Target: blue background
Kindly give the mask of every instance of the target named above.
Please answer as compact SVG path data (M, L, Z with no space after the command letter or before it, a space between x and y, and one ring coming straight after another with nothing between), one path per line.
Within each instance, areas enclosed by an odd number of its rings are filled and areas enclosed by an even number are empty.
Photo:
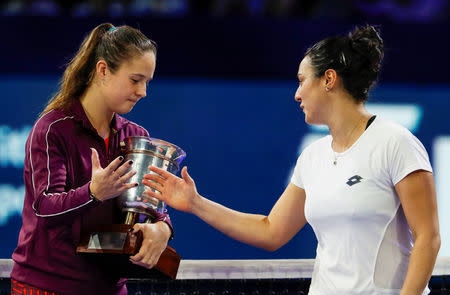
M6 28L0 49L0 98L1 108L0 125L18 131L31 126L57 87L64 65L76 50L84 35L96 25L104 21L111 21L117 25L124 23L138 27L159 44L157 69L147 94L126 117L146 127L152 136L175 143L188 153L184 163L195 180L199 193L226 206L245 212L267 214L285 188L305 137L315 131L305 123L303 114L294 100L298 64L308 46L328 35L337 33L344 34L353 28L355 23L247 20L175 19L93 19L85 20L33 17L1 17L0 27ZM402 24L385 22L381 26L386 46L386 58L379 85L371 95L371 102L375 105L392 103L414 105L423 112L417 128L414 132L424 144L433 160L433 142L437 135L450 135L450 77L448 73L450 45L448 39L450 29L448 24ZM314 258L316 242L312 231L308 225L289 243L276 252L266 252L230 239L210 227L194 216L169 209L175 228L175 238L170 244L186 259ZM16 244L21 218L16 212L0 223L0 258L9 258ZM9 163L0 165L0 186L9 184L18 189L23 185L22 168ZM6 152L4 141L0 155L4 156Z

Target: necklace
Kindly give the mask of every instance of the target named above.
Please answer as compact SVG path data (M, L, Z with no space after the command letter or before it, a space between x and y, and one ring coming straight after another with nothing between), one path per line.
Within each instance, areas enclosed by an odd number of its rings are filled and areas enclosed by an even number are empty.
M345 146L344 144L344 152L350 146L349 143L351 141L353 134L357 128L360 124L362 122L366 119L363 118L357 122L350 133L349 134L349 140ZM331 147L333 154L333 165L335 165L336 167L338 160L338 154L334 151L333 146L334 139L332 142L332 147Z

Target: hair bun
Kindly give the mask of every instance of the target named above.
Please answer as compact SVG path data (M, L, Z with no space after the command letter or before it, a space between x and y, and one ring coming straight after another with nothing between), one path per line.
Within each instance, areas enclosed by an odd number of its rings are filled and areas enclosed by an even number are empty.
M308 49L305 55L309 57L316 77L322 77L327 69L334 69L338 75L342 78L344 88L357 102L364 102L367 100L369 91L376 83L384 53L383 46L383 42L378 31L375 27L368 25L364 27L356 27L354 31L345 36L339 35L328 37L318 42Z
M381 45L383 44L382 38L381 40L379 29L374 26L368 25L364 27L356 27L353 32L349 32L349 37L352 41L357 42L362 40L366 41L370 41Z
M383 41L380 36L379 30L373 26L368 25L364 27L356 27L353 32L349 33L348 37L349 37L351 46L355 51L368 59L371 66L369 67L374 71L378 71L381 66L381 62L384 56Z

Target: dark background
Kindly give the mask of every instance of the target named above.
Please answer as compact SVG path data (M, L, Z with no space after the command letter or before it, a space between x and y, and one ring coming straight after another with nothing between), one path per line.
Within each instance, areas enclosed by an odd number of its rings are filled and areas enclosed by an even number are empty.
M110 22L117 26L125 24L137 27L158 43L157 68L146 99L142 100L127 117L146 127L152 136L170 141L182 147L188 154L185 160L201 194L232 208L247 212L267 214L287 184L305 135L316 132L304 123L304 117L293 98L297 85L296 75L299 63L308 47L325 37L335 34L346 34L357 25L372 24L379 25L384 39L386 53L378 87L373 93L371 101L375 104L414 104L422 111L421 124L414 132L422 141L433 159L433 146L437 136L450 134L450 73L450 27L448 1L386 1L343 1L338 5L331 1L255 1L155 1L161 5L132 10L134 1L66 1L64 5L56 1L3 1L0 7L0 103L1 109L0 126L6 126L17 133L30 127L57 86L65 65L75 53L84 37L92 28L103 22ZM175 239L170 243L185 259L314 258L316 243L313 232L308 226L279 251L269 253L229 239L193 216L169 209L175 228ZM0 257L9 258L15 246L21 221L18 209L0 222ZM21 165L0 164L0 185L15 191L14 196L19 196L23 182ZM10 150L4 143L0 145L0 157L4 157ZM0 200L10 200L8 190L0 190ZM8 141L8 137L0 132L0 140ZM170 11L169 2L179 3ZM92 4L90 9L81 7L83 3ZM116 7L114 3L122 3L122 10Z

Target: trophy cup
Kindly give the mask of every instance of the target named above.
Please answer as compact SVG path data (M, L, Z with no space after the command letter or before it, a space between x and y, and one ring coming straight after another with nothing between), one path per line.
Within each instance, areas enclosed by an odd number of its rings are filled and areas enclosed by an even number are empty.
M154 268L150 270L133 264L129 260L129 256L138 253L143 237L141 232L131 233L134 223L151 223L158 213L164 213L166 209L166 203L142 193L151 188L142 184L143 175L149 173L148 166L155 166L174 174L178 172L181 161L186 157L186 153L177 146L163 140L141 136L132 136L125 139L126 156L124 163L131 160L135 163L132 168L137 172L129 181L130 183L137 182L139 186L129 189L115 199L124 216L124 223L99 226L95 228L90 228L88 233L82 233L80 244L77 248L77 253L86 255L95 262L104 265L117 276L131 278L158 277L175 279L181 258L171 247L167 246Z

